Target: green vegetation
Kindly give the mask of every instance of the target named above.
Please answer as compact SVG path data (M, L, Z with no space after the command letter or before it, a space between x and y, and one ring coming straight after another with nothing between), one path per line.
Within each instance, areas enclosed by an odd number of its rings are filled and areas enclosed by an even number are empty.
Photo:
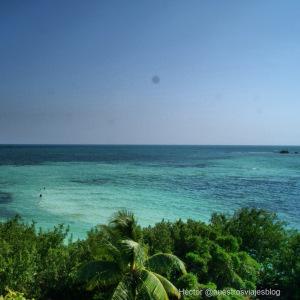
M241 209L231 216L214 213L209 224L193 220L169 222L164 220L152 227L142 228L138 225L133 215L128 212L118 212L107 225L100 225L92 229L84 240L74 242L70 240L66 243L68 228L60 225L49 231L37 230L35 224L24 224L19 216L0 224L0 295L0 299L107 299L171 299L185 299L189 300L200 299L248 299L241 296L222 296L205 298L204 293L201 297L182 293L183 290L194 290L219 289L229 290L251 289L265 289L269 288L280 290L281 295L280 299L300 299L300 232L286 229L284 222L280 222L275 214L259 209Z
M25 298L23 293L17 292L15 292L9 289L7 289L7 292L5 296L6 297L0 296L0 300L26 300L26 298Z
M159 253L147 258L147 251L142 239L142 233L140 228L136 223L134 216L130 213L126 212L118 212L114 217L108 226L101 226L101 229L97 235L97 241L100 247L93 247L98 251L97 256L99 259L90 262L83 266L80 272L80 278L87 282L87 290L94 290L96 287L113 289L111 299L115 300L128 299L147 299L147 295L151 299L168 299L169 296L179 300L180 294L176 287L165 277L161 274L171 274L174 270L180 274L186 274L184 263L174 255ZM103 299L107 299L105 293L104 291Z

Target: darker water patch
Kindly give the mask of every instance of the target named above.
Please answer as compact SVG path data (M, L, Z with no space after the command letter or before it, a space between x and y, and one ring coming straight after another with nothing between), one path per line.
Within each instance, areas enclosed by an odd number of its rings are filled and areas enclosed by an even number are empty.
M239 155L249 155L249 153L253 153L265 155L265 153L276 151L278 147L252 146L204 146L188 145L184 146L172 145L0 145L0 165L14 165L18 166L42 164L52 162L96 162L116 164L121 163L141 164L168 165L173 166L179 164L188 162L191 166L197 164L200 160L208 160L227 159ZM300 152L300 148L290 147L292 152Z
M183 163L181 164L176 164L172 167L179 168L206 168L210 165L207 163Z
M0 184L1 186L5 186L11 184L10 182L6 181L0 180Z
M93 179L77 179L71 180L71 182L83 184L92 185L98 185L107 184L112 182L112 180L104 178L95 178Z
M17 215L17 213L15 211L7 209L8 208L0 207L0 217L5 218L11 218Z
M0 204L6 204L11 203L13 199L12 200L12 195L11 193L3 192L0 191Z

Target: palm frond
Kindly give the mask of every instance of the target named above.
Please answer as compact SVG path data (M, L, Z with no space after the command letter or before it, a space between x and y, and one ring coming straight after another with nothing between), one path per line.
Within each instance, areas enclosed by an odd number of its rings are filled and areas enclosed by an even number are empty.
M117 283L121 278L121 271L119 266L117 263L110 261L94 261L86 264L80 269L78 276L82 281L87 281L87 290L91 290L100 285L105 286Z
M161 275L156 273L152 272L160 281L162 284L168 295L174 297L172 298L180 299L181 297L179 290L167 279Z
M111 220L109 225L121 238L126 239L138 240L139 236L136 234L137 232L138 225L133 213L130 212L126 210L121 210L116 213Z
M101 231L102 237L101 241L103 240L107 240L111 242L112 244L116 244L122 237L120 234L120 232L111 226L105 225L99 225L99 227Z
M103 251L108 254L116 260L122 256L122 252L120 250L119 245L119 241L113 241L106 239L102 241L102 245L100 246L104 249Z
M135 299L135 294L132 281L131 278L127 277L126 277L121 281L120 281L113 293L111 300L131 300Z
M146 256L145 248L143 245L132 240L122 240L121 242L121 246L123 254L126 255L131 262L138 266L143 266Z
M159 279L151 272L143 268L140 272L140 283L138 289L138 299L142 299L157 300L169 300L166 290L165 290L163 285Z
M181 260L176 256L172 254L166 253L159 253L150 257L146 260L145 264L150 270L160 274L166 274L171 272L175 270L183 274L187 273L184 262Z

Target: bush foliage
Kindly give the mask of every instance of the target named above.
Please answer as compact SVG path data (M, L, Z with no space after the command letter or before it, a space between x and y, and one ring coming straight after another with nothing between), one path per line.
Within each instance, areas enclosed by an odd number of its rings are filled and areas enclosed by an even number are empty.
M171 222L162 220L154 226L141 228L135 222L125 226L123 221L95 227L88 232L86 239L75 241L68 240L68 229L61 224L49 231L38 230L35 224L25 224L19 216L0 224L0 295L5 299L111 299L120 285L120 278L124 279L121 284L123 289L134 291L137 300L145 287L155 290L155 282L159 285L163 282L164 290L174 292L168 299L176 299L176 286L178 290L233 289L262 289L269 288L281 290L281 299L300 299L299 283L300 279L300 235L298 231L288 229L273 213L259 209L244 208L237 211L232 215L213 214L209 224L193 220ZM113 274L113 265L122 270L114 273L115 280L102 279L104 275ZM212 299L245 299L238 296L220 296ZM182 274L178 267L181 261L186 265ZM182 295L182 299L199 299L199 297ZM137 284L137 273L144 281Z

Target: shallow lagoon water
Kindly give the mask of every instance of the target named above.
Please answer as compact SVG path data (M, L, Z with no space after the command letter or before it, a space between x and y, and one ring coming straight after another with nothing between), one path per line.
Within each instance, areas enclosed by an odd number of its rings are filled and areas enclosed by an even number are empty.
M259 207L277 212L280 218L288 223L290 227L300 229L300 155L293 152L300 152L300 147L288 147L292 154L282 155L277 152L283 147L226 146L107 146L0 146L0 218L4 220L18 213L27 221L35 220L42 228L50 228L59 223L68 224L74 236L82 238L91 227L99 223L107 222L109 218L116 210L123 209L132 210L138 217L139 222L144 226L153 224L164 218L169 220L193 218L199 220L208 221L213 212L231 213L239 207Z

